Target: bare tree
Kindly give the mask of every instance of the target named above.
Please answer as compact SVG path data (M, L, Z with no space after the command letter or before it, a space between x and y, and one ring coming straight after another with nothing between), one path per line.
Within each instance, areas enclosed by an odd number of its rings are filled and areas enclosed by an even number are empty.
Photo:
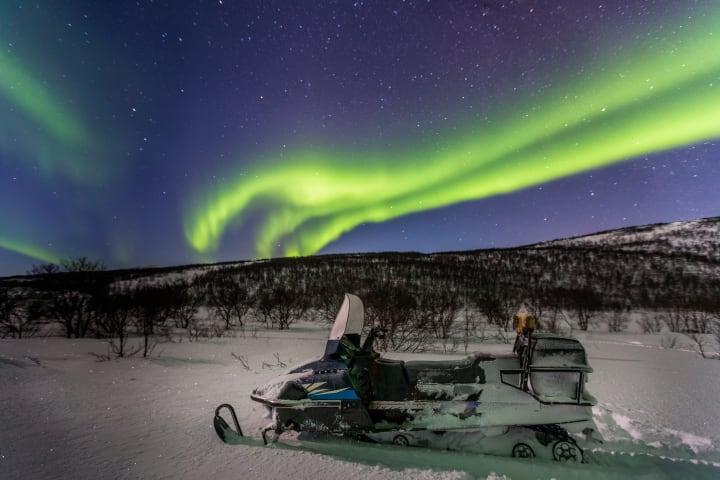
M27 273L30 275L49 275L57 273L60 271L60 267L56 264L52 263L45 263L43 264L33 265Z
M333 285L332 288L324 288L317 292L312 297L312 306L319 316L321 320L330 323L334 322L338 308L342 302L344 290Z
M390 283L384 283L366 293L366 320L369 324L386 330L386 335L378 343L379 348L406 351L419 351L425 348L430 341L433 329L420 307L415 297L404 287Z
M697 310L689 313L688 322L688 330L690 333L703 334L709 334L713 333L713 328L712 313L705 311Z
M562 290L553 289L546 293L545 302L547 304L545 308L547 314L544 320L539 324L540 328L546 331L554 333L559 333L561 330L561 321L564 316L565 301Z
M253 305L253 299L245 286L240 284L231 275L222 275L211 282L208 286L208 302L215 315L225 323L225 328L228 329L237 322L240 327L244 326L243 319L247 312Z
M0 287L0 338L10 337L19 339L33 336L38 330L39 326L37 316L28 300L20 292L4 287Z
M478 310L486 317L488 324L497 326L501 332L508 332L512 327L512 319L518 307L518 303L515 299L511 297L507 290L499 289L490 289L482 292L479 296L474 299Z
M99 314L97 318L97 326L100 332L108 338L108 342L109 348L116 357L127 357L132 356L139 352L141 347L136 347L128 350L128 342L134 321L135 302L131 293L126 291L109 293L96 299L98 306Z
M70 257L61 261L62 268L67 272L85 273L90 272L95 272L105 270L105 266L101 260L91 260L86 257Z
M175 321L175 327L180 328L187 329L189 325L193 322L200 306L202 299L201 295L194 288L184 281L179 281L168 286L170 298L170 315Z
M66 273L60 273L49 264L44 267L47 278L42 285L44 310L43 315L50 318L60 324L67 338L82 338L91 332L97 311L92 307L93 297L100 295L106 290L107 279L99 278L96 273L105 268L100 261L91 261L84 257L78 258L70 258L61 262Z
M571 289L567 291L568 295L568 302L576 315L577 325L580 330L587 331L592 321L594 316L601 309L601 300L599 296L594 290L587 288L580 288L576 289Z
M642 316L640 320L640 326L643 333L648 333L652 334L662 332L663 322L661 318L658 314L652 313L647 313Z
M437 339L446 340L450 338L454 322L462 307L461 299L459 293L455 291L447 289L436 289L426 293L419 300L420 303L419 308L421 313L427 316L427 321Z
M266 285L260 289L257 295L257 299L256 308L258 313L268 326L277 326L281 330L287 329L295 321L303 316L308 307L308 303L303 292L277 284L275 285Z
M541 326L544 321L544 317L547 293L543 280L546 276L552 278L555 273L554 263L550 262L546 264L535 265L529 268L525 276L525 282L528 295L526 303L531 313L536 319Z
M462 319L463 323L462 325L463 343L464 351L467 355L469 346L471 335L477 335L478 325L481 329L481 341L484 340L484 334L486 325L485 322L480 322L476 311L470 309L470 302L466 297L464 304Z
M627 315L627 309L623 305L619 304L613 304L610 309L611 310L611 314L608 320L608 330L615 333L620 332L626 330L629 322Z
M88 333L93 323L96 311L91 306L92 298L95 293L90 289L85 289L81 290L56 290L50 293L46 303L47 315L52 318L61 325L67 338L84 338Z
M159 335L167 335L166 324L172 312L172 304L169 298L169 294L168 289L164 286L144 286L136 289L132 295L132 299L135 306L135 323L137 330L143 337L142 353L143 357L147 357L155 348L159 340Z
M660 340L660 346L664 349L674 349L678 347L679 341L682 336L673 333L669 333L662 336Z
M713 321L713 336L715 343L717 354L716 358L720 361L720 312L716 312Z
M668 308L664 314L664 320L670 331L676 333L687 333L690 329L690 319L692 314L691 311L684 306L678 305L673 305Z
M711 336L709 335L697 333L686 333L685 335L690 339L691 339L696 346L699 354L702 358L710 358L711 356L707 349L711 346Z

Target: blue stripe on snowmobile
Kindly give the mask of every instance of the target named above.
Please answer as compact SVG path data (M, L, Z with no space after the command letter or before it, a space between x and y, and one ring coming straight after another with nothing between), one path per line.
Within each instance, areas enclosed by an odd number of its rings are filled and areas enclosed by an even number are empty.
M312 400L359 400L359 398L354 390L349 388L338 391L331 392L309 393L308 398Z

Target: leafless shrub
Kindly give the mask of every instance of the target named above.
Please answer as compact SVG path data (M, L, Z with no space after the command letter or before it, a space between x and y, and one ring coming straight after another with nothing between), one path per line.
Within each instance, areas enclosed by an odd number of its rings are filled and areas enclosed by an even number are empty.
M686 336L692 340L697 349L698 354L703 358L712 358L713 355L707 350L710 348L712 343L711 336L706 334L694 333L687 333Z
M720 360L720 311L718 311L713 314L714 318L713 319L713 336L718 354L716 358Z
M682 306L673 306L666 309L664 316L664 321L670 331L676 333L684 333L689 331L690 327L689 323L692 312Z
M95 358L95 362L99 363L109 361L113 359L113 355L109 352L111 351L109 349L107 354L99 354L95 352L88 352L89 355Z
M107 337L109 350L117 357L126 357L133 356L139 352L141 348L140 346L129 349L127 347L131 331L130 330L134 323L135 307L133 296L130 292L124 291L117 292L108 292L102 296L98 296L95 300L96 303L95 308L97 312L96 327L100 333Z
M680 336L674 333L670 333L662 336L660 340L660 346L664 349L673 349L678 348Z
M654 313L649 313L643 315L640 320L640 326L643 333L650 334L661 333L663 326L663 322L662 317Z
M189 322L186 332L189 341L195 341L206 340L212 338L221 338L229 334L230 330L225 330L224 326L212 321L203 321L194 319Z
M455 337L451 337L450 342L446 339L442 341L443 353L454 353L458 351L461 343L462 343L461 339Z
M545 293L544 301L546 304L545 309L546 315L542 322L539 322L539 329L553 333L559 333L562 329L563 320L566 316L564 310L566 307L566 299L565 290L561 288L550 288Z
M38 316L48 318L60 324L67 338L83 338L94 331L97 311L94 307L94 301L96 296L104 294L107 289L107 280L96 275L105 268L101 261L92 261L85 257L71 258L61 261L63 273L60 268L52 264L47 264L33 267L32 272L38 273L44 277L40 285L40 292L35 292L39 299L38 305L43 307L37 311Z
M271 363L265 362L263 360L262 367L264 369L287 368L287 364L280 359L280 355L277 351L274 355L275 363Z
M243 355L239 355L234 352L231 352L231 356L237 360L246 371L250 371L250 368L247 356Z
M497 326L499 330L506 332L512 328L512 319L518 307L518 302L507 293L504 289L491 287L486 290L481 290L479 295L474 300L475 305L480 312L485 316L488 324Z
M502 330L498 330L494 338L496 342L501 343L510 344L513 339L511 333L510 335L507 331L500 329Z
M184 281L179 281L168 286L171 295L170 316L174 319L176 327L186 329L197 313L202 301L202 295L199 294L196 289Z
M694 311L690 313L688 320L688 328L689 332L699 334L713 334L713 318L710 312L702 311Z
M195 319L189 321L186 329L186 333L189 341L197 341L202 338L210 338L210 332L209 328L205 323Z
M60 272L60 267L53 263L46 263L44 264L33 265L27 273L29 275L49 275Z
M25 358L37 366L42 366L42 364L40 360L37 357L26 355Z
M264 284L259 289L257 294L256 313L261 321L265 323L267 327L276 327L280 330L288 329L291 324L302 317L308 308L308 304L304 294L301 290L278 284Z
M464 351L467 355L471 336L478 336L478 330L480 330L481 342L484 338L484 334L486 327L486 323L479 318L475 311L472 311L467 307L468 303L466 300L464 310L462 316L462 324L463 346Z
M312 302L312 307L322 321L329 323L332 323L335 319L338 307L342 301L342 289L334 288L324 288L313 295Z
M627 329L629 321L627 314L627 310L622 306L618 305L614 305L611 309L610 316L608 320L608 331L614 333L621 332Z
M589 288L568 289L568 300L570 308L574 311L576 318L577 326L580 330L587 331L592 323L594 315L601 309L602 305L600 296L593 290Z
M377 286L366 294L365 311L367 324L383 329L386 333L383 339L378 339L377 344L378 348L385 350L389 349L400 351L420 351L426 348L431 339L433 330L426 316L419 305L417 299L402 286L390 283Z
M561 330L561 313L559 308L549 308L545 317L545 319L540 325L541 329L548 332L555 333L559 333Z
M214 322L209 325L210 336L214 338L222 338L228 336L234 336L234 332L232 329L228 329Z
M252 297L245 286L239 283L236 278L227 273L222 273L214 278L208 285L207 290L208 303L214 314L225 323L225 328L229 329L236 324L242 328L245 325L243 320L248 311L253 305L254 301Z
M99 260L92 260L84 256L82 257L69 257L61 261L60 263L64 271L69 272L81 273L94 272L105 270L105 266L103 262Z
M39 328L38 316L34 308L34 304L29 300L19 291L14 291L10 288L0 287L0 338L25 338L34 336L37 332Z
M143 337L142 350L143 357L150 355L160 341L170 339L170 331L167 322L172 312L173 303L171 290L164 285L158 286L145 286L136 288L132 295L132 300L135 306L135 325L138 332Z
M426 320L428 325L432 330L435 337L441 340L448 340L452 332L455 320L462 307L461 299L459 293L455 291L443 289L437 289L426 293L419 298L419 309L427 318Z

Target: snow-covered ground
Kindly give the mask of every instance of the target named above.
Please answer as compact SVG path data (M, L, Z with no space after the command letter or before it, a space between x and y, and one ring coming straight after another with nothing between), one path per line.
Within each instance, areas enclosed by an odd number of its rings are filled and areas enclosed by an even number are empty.
M231 446L219 442L210 423L215 406L226 401L235 405L245 432L257 436L257 430L268 422L261 407L248 399L251 389L287 369L277 365L278 359L289 366L321 354L328 327L321 324L297 324L288 332L275 331L195 343L160 344L152 359L133 358L98 362L89 352L106 353L106 345L100 340L68 340L55 337L0 341L0 479L166 478L281 479L348 479L583 478L720 478L720 361L701 358L691 351L660 349L660 336L629 334L586 334L583 339L594 370L587 389L600 400L594 414L606 441L586 465L565 465L539 460L531 461L466 453L371 445L336 439L288 439L285 445L309 445L312 453L287 447ZM508 345L471 346L475 349L505 350ZM435 354L409 355L392 354L398 358L431 358ZM232 355L247 357L249 371Z

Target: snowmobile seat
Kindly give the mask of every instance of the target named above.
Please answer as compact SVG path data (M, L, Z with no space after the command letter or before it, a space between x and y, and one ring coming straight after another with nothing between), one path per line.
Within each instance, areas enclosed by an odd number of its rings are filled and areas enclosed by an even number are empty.
M485 383L485 373L481 366L481 362L494 360L494 357L480 354L475 355L475 356L455 361L412 361L404 363L410 385L416 385L418 382L423 383Z
M380 357L373 362L370 371L370 380L373 399L381 401L399 401L408 399L410 387L404 361L388 359Z

